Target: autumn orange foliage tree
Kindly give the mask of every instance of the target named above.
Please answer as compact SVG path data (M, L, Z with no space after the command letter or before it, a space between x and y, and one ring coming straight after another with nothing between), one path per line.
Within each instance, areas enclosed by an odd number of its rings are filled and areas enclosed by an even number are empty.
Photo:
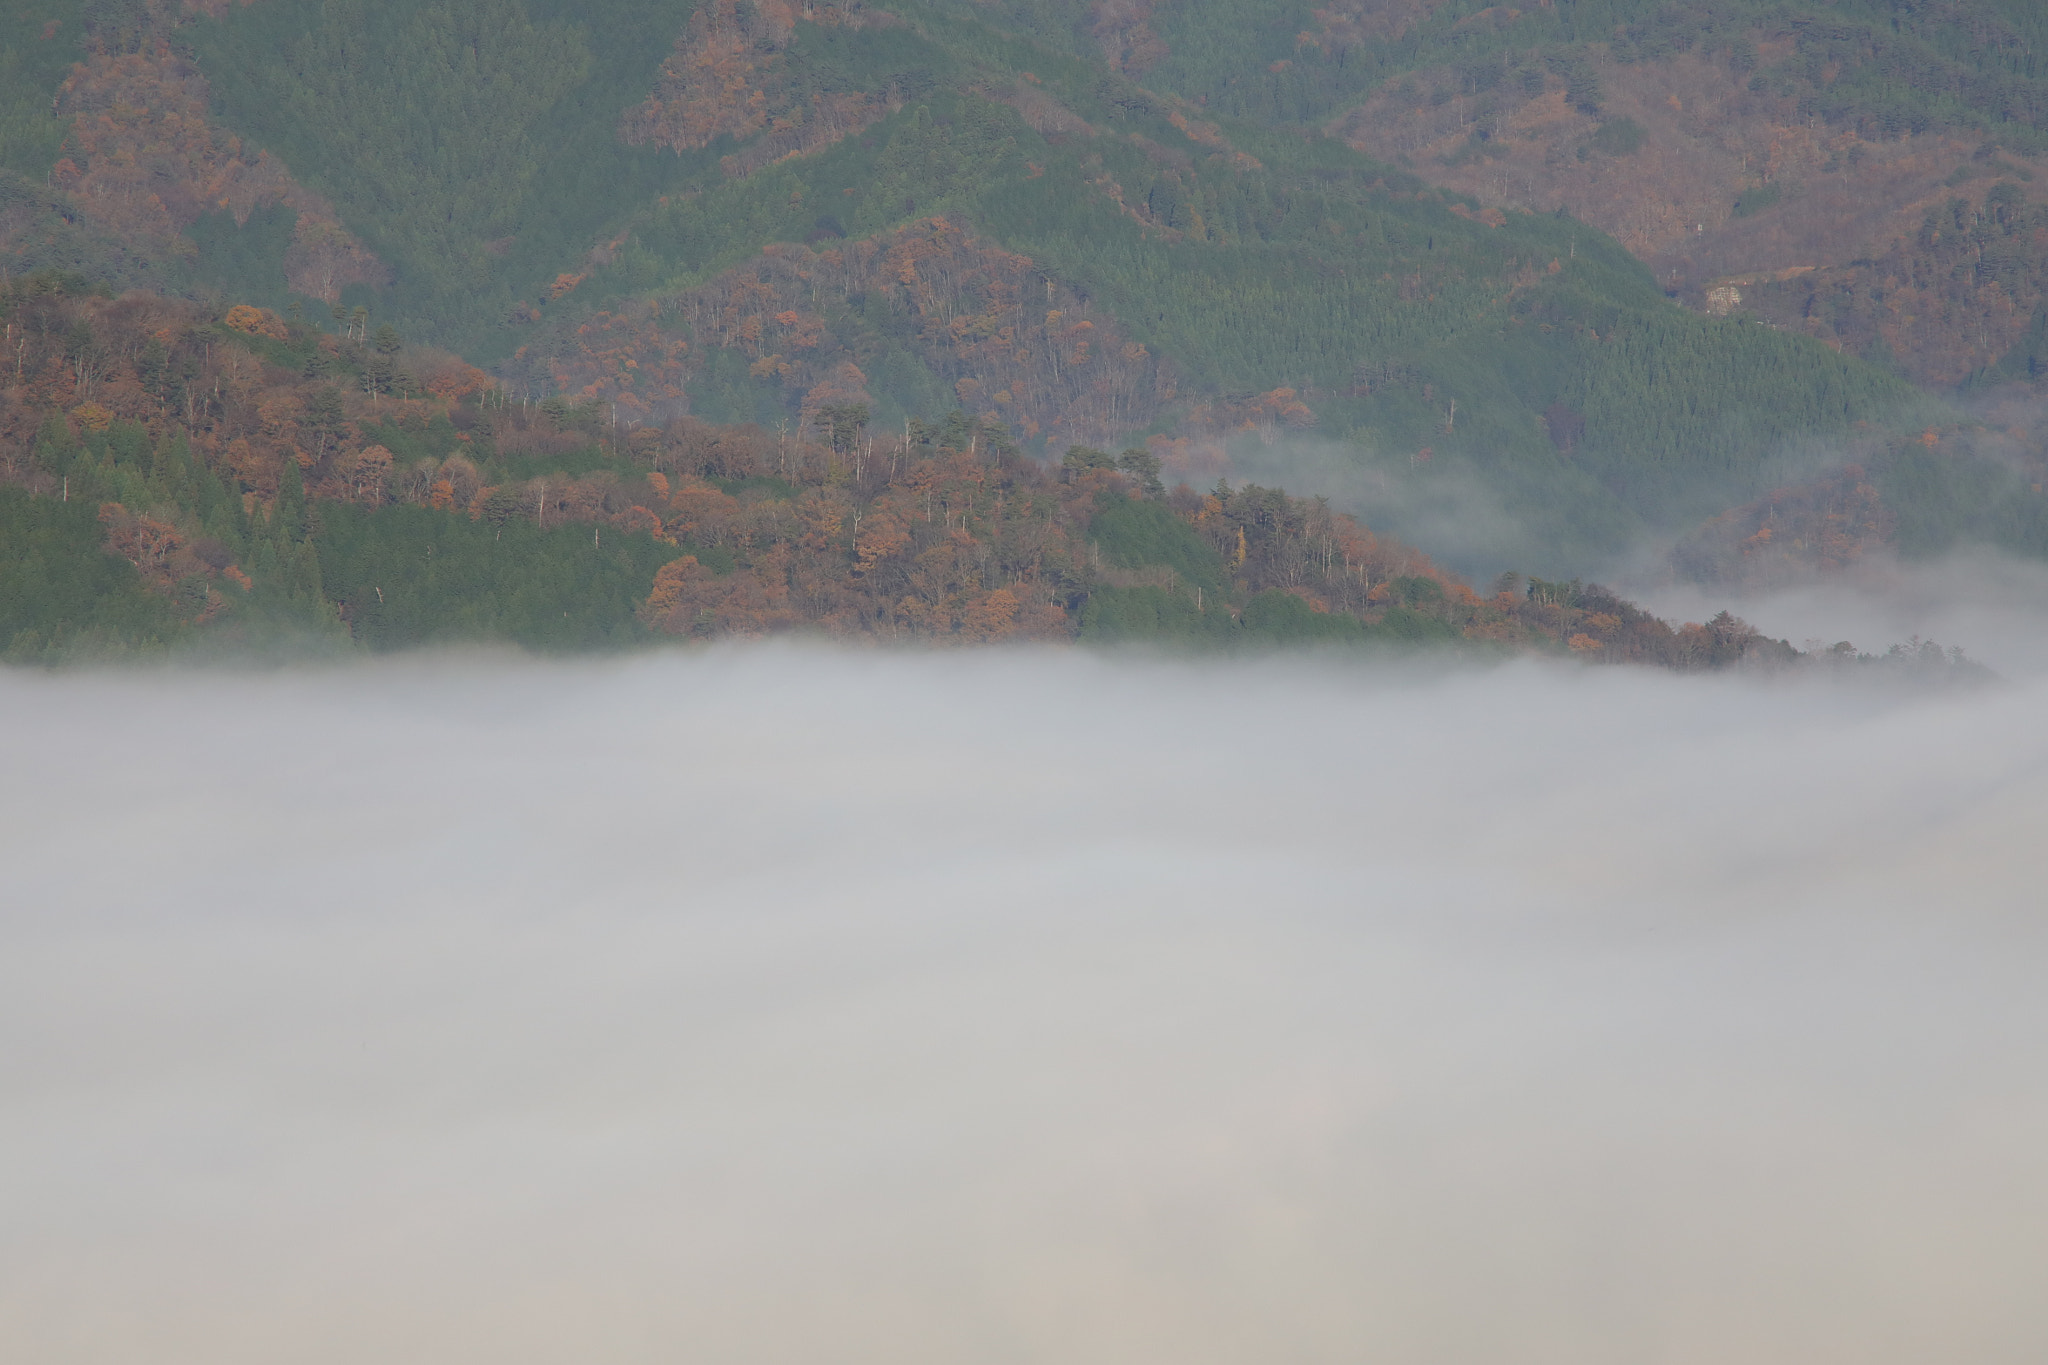
M825 0L800 7L781 0L747 4L737 0L710 0L691 15L649 98L622 117L618 135L630 145L653 143L681 151L704 148L723 136L749 143L723 163L726 174L741 177L777 160L814 151L872 124L901 103L885 95L823 90L804 93L791 81L786 56L798 22L855 28L896 22L881 9L870 10L859 0Z
M76 68L59 93L59 109L73 121L52 180L88 219L150 253L173 261L193 249L180 233L207 212L226 211L241 225L258 209L279 204L296 214L293 241L284 261L288 284L303 294L332 302L348 284L387 285L390 271L342 226L331 204L296 182L285 165L266 151L250 148L210 120L208 83L191 62L172 47L165 28L133 51L96 50Z

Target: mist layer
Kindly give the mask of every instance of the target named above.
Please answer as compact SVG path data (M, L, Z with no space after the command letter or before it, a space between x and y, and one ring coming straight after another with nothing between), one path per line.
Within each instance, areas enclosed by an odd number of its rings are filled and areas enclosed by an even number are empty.
M1169 1362L1802 1362L2037 1361L2048 1348L2048 1009L2040 831L2048 826L2048 688L2033 683L1947 695L1533 666L1441 674L1303 661L1194 666L1022 652L938 657L741 648L576 666L446 658L272 675L0 676L0 1358L44 1362Z

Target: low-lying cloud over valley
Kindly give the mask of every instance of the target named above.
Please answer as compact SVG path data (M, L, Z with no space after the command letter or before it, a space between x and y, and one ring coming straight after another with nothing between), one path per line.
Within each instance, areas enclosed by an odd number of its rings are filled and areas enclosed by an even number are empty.
M2048 1348L2048 1009L2041 831L2048 820L2048 686L2033 678L1924 694L1815 676L1702 678L1531 664L1450 671L1307 659L1191 664L1051 651L936 655L738 646L579 664L451 656L277 673L0 674L0 1358L64 1365L294 1362L1169 1362L2037 1362Z

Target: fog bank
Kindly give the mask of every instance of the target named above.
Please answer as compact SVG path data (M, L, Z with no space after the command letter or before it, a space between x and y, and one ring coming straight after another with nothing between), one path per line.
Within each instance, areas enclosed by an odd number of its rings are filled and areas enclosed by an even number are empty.
M1987 547L1976 547L1940 558L1916 562L1876 555L1847 569L1799 585L1746 592L1724 585L1702 586L1619 577L1619 591L1668 620L1704 620L1725 607L1735 610L1767 634L1800 645L1813 641L1827 646L1845 638L1867 652L1878 652L1913 635L1962 648L2010 679L2048 677L2048 564L2003 554Z
M1191 665L1004 650L946 656L741 647L587 664L440 657L283 674L0 675L0 1359L46 1363L471 1362L1117 1362L2037 1362L2048 1349L2048 998L2042 830L2048 826L2048 683L1917 696L1881 688L1524 666L1446 673L1296 660Z

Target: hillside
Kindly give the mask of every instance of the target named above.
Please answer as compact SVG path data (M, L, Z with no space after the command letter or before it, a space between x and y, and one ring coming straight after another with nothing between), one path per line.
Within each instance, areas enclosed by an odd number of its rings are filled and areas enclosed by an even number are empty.
M1919 384L1952 389L2011 363L2048 299L2048 194L2039 111L2048 109L2048 83L2012 99L2026 120L1998 119L1943 105L1931 92L1903 82L1888 100L1850 90L1841 34L1779 10L1685 32L1682 49L1667 35L1657 58L1610 43L1586 48L1577 65L1559 57L1479 81L1457 64L1424 68L1384 85L1328 125L1353 145L1494 205L1568 211L1616 235L1674 296L1707 313L1749 312L1896 369ZM1948 73L1933 63L1909 73L1931 85Z
M1268 24L1259 5L1177 7L1164 16L1026 7L704 4L689 12L625 0L594 8L532 0L254 0L250 4L46 5L59 27L17 25L7 51L32 54L57 106L17 162L55 158L4 223L20 261L310 318L357 311L498 371L512 393L617 403L624 422L658 422L680 412L813 431L820 410L865 402L878 428L949 408L1009 427L1027 451L1148 441L1172 472L1205 484L1251 450L1282 461L1304 440L1340 448L1364 472L1357 510L1397 530L1412 509L1480 492L1515 511L1519 533L1445 548L1473 572L1516 563L1564 572L1609 556L1647 528L1677 528L1770 489L1783 443L1885 421L1912 392L1882 368L1761 326L1679 307L1614 239L1566 216L1492 207L1290 122L1311 111L1262 108L1192 56L1222 19ZM70 40L75 68L50 58Z
M245 304L217 316L187 302L42 273L0 288L0 318L16 344L0 422L0 654L18 663L158 653L387 650L425 644L497 641L556 651L783 632L942 644L1072 639L1222 650L1280 645L1450 647L1488 657L1522 651L1684 669L1794 665L1805 657L1727 615L1674 628L1597 587L1507 575L1482 595L1414 549L1314 500L1259 486L1166 487L1149 452L1071 447L1054 467L1026 456L1002 429L959 413L876 434L857 407L831 414L820 440L681 417L628 430L594 403L520 403L447 353L407 346L389 329L334 337ZM1969 675L1940 651L1866 661Z
M1887 0L1565 0L1519 7L1440 0L1185 0L1171 4L1002 0L1004 18L1074 52L1091 51L1154 87L1229 114L1322 131L1501 210L1565 211L1619 238L1675 296L1704 311L1746 310L1887 364L1920 383L1954 387L1986 372L2028 374L2012 357L2040 310L2048 245L2032 239L2048 136L2048 77L2035 56L2048 36L2048 12L2026 0L1952 0L1926 5ZM1933 231L1968 239L1964 253L1926 251Z

